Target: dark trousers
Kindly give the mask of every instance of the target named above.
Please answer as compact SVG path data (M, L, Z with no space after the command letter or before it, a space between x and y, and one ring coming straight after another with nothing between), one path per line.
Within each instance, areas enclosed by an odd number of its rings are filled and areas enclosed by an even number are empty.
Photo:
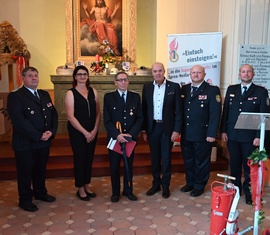
M227 144L229 153L230 155L230 175L236 178L236 180L231 182L234 184L239 187L240 192L241 194L242 188L246 197L250 197L251 194L249 189L250 185L250 169L248 165L247 164L248 158L251 154L256 148L252 143L246 142L240 142L229 140ZM242 186L242 168L244 171L244 177L245 179Z
M151 133L148 134L148 139L150 148L151 156L151 163L153 179L152 186L155 188L162 186L163 189L168 189L170 185L171 175L171 151L173 144L173 142L171 142L171 136L165 135L164 130L163 123L154 123L154 125ZM162 172L162 178L160 175Z
M70 141L73 153L74 159L73 158L74 164L74 170L75 186L79 188L91 182L92 170L92 166L94 155L97 138L97 134L93 141L89 143L87 143L85 138L83 134L82 134L76 130L70 129L69 132Z
M46 173L46 165L48 160L50 148L46 147L47 148L42 148L33 150L23 151L15 151L16 164L17 172L18 190L19 194L19 201L24 203L28 203L32 201L33 196L40 196L46 194L47 190L45 185Z
M109 149L110 172L111 181L112 189L112 194L115 195L120 195L120 191L121 187L120 182L120 171L121 161L123 161L123 155L117 153ZM129 158L128 156L127 158L128 166L128 171L129 175L130 185L128 183L128 179L127 174L125 169L124 167L123 182L124 186L123 189L123 193L127 194L131 194L133 190L133 167L134 153L133 151Z
M212 143L206 141L198 142L182 140L181 143L181 147L183 155L184 160L184 164L186 172L186 184L192 186L193 186L194 189L199 190L204 190L204 188L208 181L210 174L210 161L211 157Z

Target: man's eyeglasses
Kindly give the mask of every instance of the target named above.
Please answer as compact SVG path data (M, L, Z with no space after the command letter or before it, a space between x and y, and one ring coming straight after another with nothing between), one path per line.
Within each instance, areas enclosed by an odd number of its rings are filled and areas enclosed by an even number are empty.
M75 75L80 76L88 76L88 73L78 73Z
M124 79L116 79L116 81L121 82L127 82L129 80L126 78L122 78Z

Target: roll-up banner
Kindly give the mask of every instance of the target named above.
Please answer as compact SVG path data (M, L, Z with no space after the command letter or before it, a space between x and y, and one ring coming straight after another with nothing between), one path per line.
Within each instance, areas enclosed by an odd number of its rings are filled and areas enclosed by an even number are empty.
M190 74L190 68L195 65L199 64L205 68L206 74L205 81L211 84L215 85L220 86L220 72L221 60L222 38L222 32L215 32L211 33L206 33L184 34L168 34L168 59L167 78L174 82L180 83L180 85L191 83Z

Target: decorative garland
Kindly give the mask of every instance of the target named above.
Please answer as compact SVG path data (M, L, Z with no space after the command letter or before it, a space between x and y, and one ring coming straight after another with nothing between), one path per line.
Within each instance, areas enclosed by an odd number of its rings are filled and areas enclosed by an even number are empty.
M258 224L262 224L263 219L265 218L264 214L265 214L262 210L262 198L264 194L264 185L266 169L265 168L265 163L268 159L268 154L267 154L265 149L261 150L260 152L258 148L252 152L252 153L248 158L248 164L250 168L251 189L251 193L253 202L253 205L256 210L259 210L259 213ZM258 173L259 167L262 167L262 184L261 191L260 195L256 195L258 184ZM256 196L260 196L260 204L258 206L256 203ZM260 164L261 161L261 166Z

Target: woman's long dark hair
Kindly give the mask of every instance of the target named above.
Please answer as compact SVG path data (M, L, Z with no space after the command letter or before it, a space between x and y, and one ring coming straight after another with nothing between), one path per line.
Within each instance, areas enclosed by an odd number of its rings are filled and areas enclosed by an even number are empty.
M77 73L80 69L86 71L87 75L88 73L88 78L86 82L86 87L88 90L90 86L89 73L88 69L84 66L82 65L80 65L76 67L73 72L73 79L72 83L73 89L77 84L77 80L75 78L77 74Z

